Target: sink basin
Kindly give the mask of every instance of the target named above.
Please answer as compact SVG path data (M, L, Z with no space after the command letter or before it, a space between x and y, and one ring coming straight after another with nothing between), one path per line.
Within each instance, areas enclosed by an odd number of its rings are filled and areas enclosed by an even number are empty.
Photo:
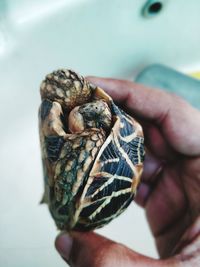
M1 97L0 113L1 125L1 142L0 159L1 163L0 224L0 266L13 267L52 266L66 266L54 249L54 238L58 232L50 216L46 206L39 205L43 190L42 173L38 133L37 111L40 102L39 91L39 85L45 74L55 69L63 67L74 69L84 75L96 75L132 79L145 67L154 63L164 64L183 72L197 72L200 68L200 52L199 48L200 38L199 30L200 18L199 14L200 4L199 0L181 1L163 1L164 5L160 12L149 17L141 14L146 1L142 0L114 0L110 1L104 0L28 0L0 0L0 65ZM142 210L133 204L126 212L99 232L134 249L150 256L157 257L156 251Z

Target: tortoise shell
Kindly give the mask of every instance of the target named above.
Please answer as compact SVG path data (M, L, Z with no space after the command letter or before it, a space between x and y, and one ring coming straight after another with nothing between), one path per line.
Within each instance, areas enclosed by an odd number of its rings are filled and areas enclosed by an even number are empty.
M144 141L142 128L138 122L115 105L112 99L101 89L92 85L76 73L70 70L58 70L46 76L45 80L41 83L41 93L42 101L39 112L39 120L40 136L45 185L45 193L43 199L49 206L50 211L59 229L68 231L72 229L82 231L89 230L101 227L106 224L119 215L129 206L136 192L143 169L144 151Z

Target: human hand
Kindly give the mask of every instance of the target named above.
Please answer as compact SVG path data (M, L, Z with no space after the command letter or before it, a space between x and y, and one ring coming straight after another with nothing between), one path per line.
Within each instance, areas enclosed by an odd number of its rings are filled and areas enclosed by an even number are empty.
M123 81L111 79L102 79L92 77L88 79L93 83L101 87L124 109L131 115L139 120L143 127L145 136L145 143L147 150L142 179L135 202L144 207L149 224L156 243L161 260L155 260L139 254L119 244L93 233L83 233L73 232L70 236L63 234L56 239L56 247L63 257L74 267L103 267L121 266L125 267L132 266L200 266L200 147L200 112L178 97L160 90L147 88L143 86L127 81Z

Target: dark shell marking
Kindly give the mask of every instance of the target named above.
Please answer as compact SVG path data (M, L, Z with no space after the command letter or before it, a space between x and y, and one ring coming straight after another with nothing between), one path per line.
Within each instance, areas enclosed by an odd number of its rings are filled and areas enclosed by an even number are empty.
M41 93L43 101L41 105L39 114L40 124L40 135L45 181L45 190L44 201L48 203L52 215L59 229L70 230L72 229L84 231L101 227L106 224L119 215L129 206L136 192L143 167L144 155L144 140L141 126L131 117L116 106L113 102L111 98L100 89L89 84L84 78L69 70L60 70L47 76L41 86ZM79 106L78 111L78 119L83 120L84 129L78 132L70 133L67 125L69 112L75 107ZM101 99L108 104L110 111L101 112L95 115L98 103ZM67 93L71 99L66 99ZM95 122L89 121L94 118ZM60 96L65 94L65 98ZM75 98L76 93L78 99ZM90 110L95 107L95 110ZM61 88L63 93L60 92Z

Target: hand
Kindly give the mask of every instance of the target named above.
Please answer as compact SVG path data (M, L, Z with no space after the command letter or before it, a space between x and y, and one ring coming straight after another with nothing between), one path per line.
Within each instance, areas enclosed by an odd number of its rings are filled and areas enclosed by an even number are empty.
M64 259L68 261L72 266L79 267L104 267L121 266L125 267L134 266L200 266L200 112L192 107L186 102L178 97L160 90L147 88L143 86L127 81L123 81L111 79L103 79L91 77L88 79L93 83L103 88L114 100L117 103L131 115L139 120L143 127L145 136L146 156L142 181L137 194L136 201L138 204L144 207L149 224L156 243L161 260L157 260L146 257L135 252L120 244L111 241L94 233L82 233L74 232L69 235L65 234L60 235L56 240L56 247Z

